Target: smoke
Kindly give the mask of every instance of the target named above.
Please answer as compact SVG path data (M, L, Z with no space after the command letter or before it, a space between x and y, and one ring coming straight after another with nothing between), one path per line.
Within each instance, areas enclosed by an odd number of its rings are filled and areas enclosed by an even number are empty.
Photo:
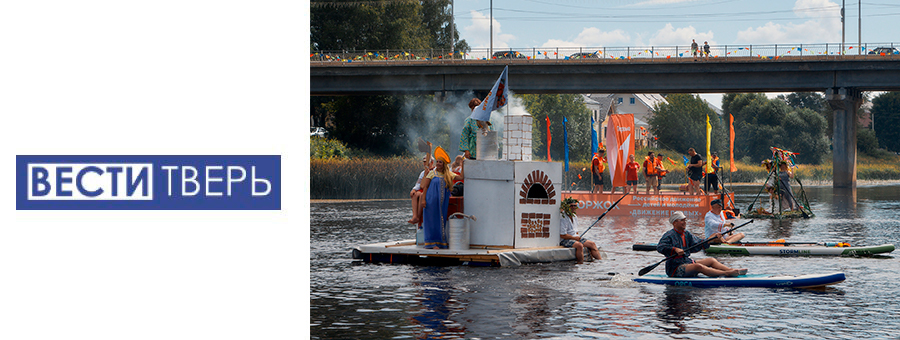
M421 155L417 147L419 138L431 142L434 147L440 146L446 150L452 159L457 155L463 154L459 150L460 135L466 120L471 114L468 104L474 96L472 91L458 92L447 95L442 102L436 102L433 96L407 96L403 102L401 116L401 126L399 131L403 131L407 139L404 144L408 153L415 155ZM523 115L528 114L521 98L515 97L514 93L510 91L508 105L496 111L492 112L490 121L494 131L498 131L498 137L502 137L504 119L505 115Z

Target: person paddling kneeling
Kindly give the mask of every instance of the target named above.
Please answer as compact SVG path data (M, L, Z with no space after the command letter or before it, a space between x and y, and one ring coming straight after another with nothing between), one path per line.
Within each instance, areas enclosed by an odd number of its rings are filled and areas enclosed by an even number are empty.
M695 261L690 258L690 252L685 250L705 241L696 237L686 230L686 216L679 211L672 214L669 218L669 222L673 225L673 229L666 232L658 242L657 251L662 254L668 256L678 255L666 261L666 272L669 277L693 277L701 273L710 277L746 275L747 269L734 269L724 265L714 258L705 258ZM720 233L716 233L712 237L718 238L721 242L725 242ZM707 243L702 246L703 249L709 248L709 244Z

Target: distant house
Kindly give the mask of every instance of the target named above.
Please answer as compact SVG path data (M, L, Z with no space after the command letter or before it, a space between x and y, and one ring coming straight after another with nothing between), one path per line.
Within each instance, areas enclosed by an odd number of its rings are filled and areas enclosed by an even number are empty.
M658 94L605 93L604 93L583 95L587 106L591 109L598 126L594 127L598 130L598 136L604 141L607 134L605 134L607 122L606 120L609 114L633 114L635 127L635 147L639 148L656 145L652 142L654 136L649 131L649 119L652 115L652 111L655 105L666 102L665 96ZM646 133L642 133L642 127ZM594 112L595 108L597 111L596 115Z

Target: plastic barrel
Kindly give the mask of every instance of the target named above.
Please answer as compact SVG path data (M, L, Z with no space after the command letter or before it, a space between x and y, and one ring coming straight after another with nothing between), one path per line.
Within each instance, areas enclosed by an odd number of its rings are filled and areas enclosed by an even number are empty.
M454 250L464 250L469 249L470 235L467 222L467 218L459 218L456 216L451 216L448 222L448 237L449 249Z

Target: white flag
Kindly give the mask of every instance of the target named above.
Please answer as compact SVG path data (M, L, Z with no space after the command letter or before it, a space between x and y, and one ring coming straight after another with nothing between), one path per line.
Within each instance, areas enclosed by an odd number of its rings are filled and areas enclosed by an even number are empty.
M470 116L472 119L483 121L489 121L491 112L501 108L507 104L508 100L508 66L506 66L490 92L480 105L475 108Z

